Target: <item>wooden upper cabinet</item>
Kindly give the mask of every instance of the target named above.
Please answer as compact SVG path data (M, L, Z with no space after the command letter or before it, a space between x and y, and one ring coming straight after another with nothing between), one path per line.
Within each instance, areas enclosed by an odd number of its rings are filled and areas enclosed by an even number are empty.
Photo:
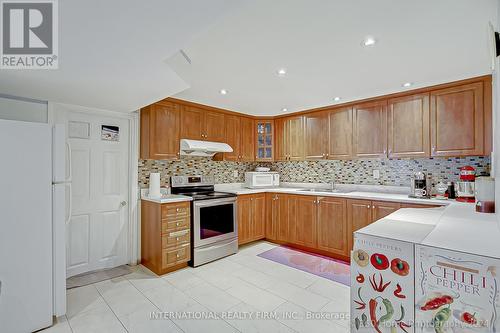
M178 158L180 148L179 144L180 126L180 109L178 105L173 103L161 102L141 109L140 120L141 131L140 146L140 155L142 159L169 159Z
M377 201L373 201L372 204L372 221L374 222L385 217L390 214L396 211L401 207L399 203L393 202Z
M385 157L387 153L387 101L376 101L374 102L369 102L357 105L353 107L354 128L353 133L354 156L361 158Z
M330 159L347 159L352 158L353 123L352 108L341 108L328 111L328 146L327 157Z
M185 106L182 108L181 119L181 138L183 139L202 140L220 142L224 142L225 136L224 114L220 112L210 111L199 108L189 106Z
M429 108L429 93L424 94L420 94L391 99L388 102L388 156L392 158L411 157L426 157L430 156L430 138L429 129L430 125Z
M200 140L204 139L202 135L204 133L203 126L204 110L187 106L182 107L181 120L181 139L185 139Z
M431 156L455 156L482 155L484 152L484 119L485 113L483 101L483 81L444 89L431 91L430 103L431 119Z
M241 128L241 133L240 156L240 161L254 161L254 140L255 135L254 124L254 120L250 118L242 117L240 118Z
M288 155L288 160L304 160L304 116L295 116L287 119L286 138L285 142L287 147Z
M320 197L316 200L318 201L317 224L317 247L318 249L334 253L345 256L349 256L348 245L347 205L345 199L330 197Z
M256 131L255 140L255 161L274 161L274 121L270 119L265 120L256 120L254 126Z
M225 142L225 118L224 114L219 112L205 111L204 118L204 140L216 142Z
M287 127L287 123L286 118L279 118L274 120L274 142L275 156L275 160L279 161L283 161L287 160L288 156L287 146L286 141Z
M225 115L225 128L226 126L225 134L225 138L226 136L225 142L233 148L233 152L229 153L224 153L224 159L230 161L238 161L240 154L241 135L240 122L240 117L235 115Z
M323 159L327 158L328 130L328 114L325 112L316 112L304 116L305 142L304 141L305 159L311 159L309 160Z

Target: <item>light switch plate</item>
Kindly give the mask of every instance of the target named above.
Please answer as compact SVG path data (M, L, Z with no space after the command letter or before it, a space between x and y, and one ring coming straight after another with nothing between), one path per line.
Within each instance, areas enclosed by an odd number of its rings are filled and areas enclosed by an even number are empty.
M233 177L236 178L238 177L238 172L239 171L235 170L233 172Z
M373 178L375 179L379 179L380 177L380 171L378 169L374 169L373 172Z

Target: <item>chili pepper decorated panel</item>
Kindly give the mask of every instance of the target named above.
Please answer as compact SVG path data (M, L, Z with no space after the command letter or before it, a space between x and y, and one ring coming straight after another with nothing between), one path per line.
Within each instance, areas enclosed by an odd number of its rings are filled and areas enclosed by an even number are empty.
M413 324L414 318L414 245L411 243L364 235L356 233L354 239L354 244L351 263L351 332L406 333L414 332Z
M500 332L500 321L498 316L500 312L499 295L499 281L497 275L500 271L500 260L483 257L424 246L416 246L416 276L415 307L417 332L432 332L438 333L451 332L455 333L468 332Z

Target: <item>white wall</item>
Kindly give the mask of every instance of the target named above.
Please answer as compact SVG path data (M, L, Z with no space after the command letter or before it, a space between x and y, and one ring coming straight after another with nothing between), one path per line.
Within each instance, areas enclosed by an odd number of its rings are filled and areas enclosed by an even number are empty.
M500 224L500 151L500 130L500 86L499 82L500 74L500 57L496 57L496 67L493 76L493 150L493 154L491 162L492 164L492 175L496 180L495 196L497 216ZM500 0L497 3L497 19L496 30L500 32Z
M35 122L47 123L48 119L48 104L47 102L15 97L0 94L0 119Z

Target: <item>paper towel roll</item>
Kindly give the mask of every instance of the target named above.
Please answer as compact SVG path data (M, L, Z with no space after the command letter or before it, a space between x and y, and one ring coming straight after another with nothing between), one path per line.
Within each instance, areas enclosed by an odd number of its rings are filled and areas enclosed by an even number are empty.
M149 197L155 198L159 198L161 197L160 184L160 173L150 173L149 184Z

